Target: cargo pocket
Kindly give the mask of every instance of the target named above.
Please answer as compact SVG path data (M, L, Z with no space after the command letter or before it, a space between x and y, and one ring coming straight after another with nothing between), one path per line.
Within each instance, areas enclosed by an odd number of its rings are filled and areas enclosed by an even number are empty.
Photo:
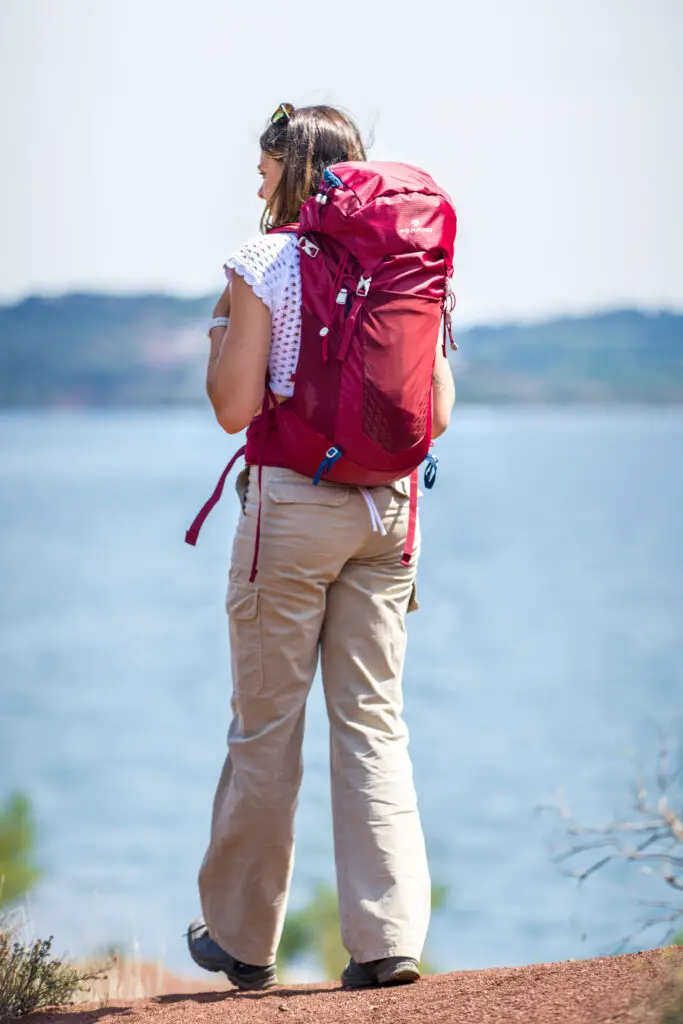
M260 694L264 685L263 664L261 640L261 627L259 615L259 595L257 587L231 581L229 585L226 601L226 609L229 617L232 673L234 693L255 696Z

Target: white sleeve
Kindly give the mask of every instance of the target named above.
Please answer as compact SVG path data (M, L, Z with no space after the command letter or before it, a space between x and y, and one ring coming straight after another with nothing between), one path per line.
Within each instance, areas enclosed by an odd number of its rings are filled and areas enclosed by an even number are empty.
M276 235L260 236L248 242L229 258L223 266L227 279L231 282L235 271L241 276L272 313L275 295L274 290L280 276L276 264L281 251L288 242L289 235L281 233Z

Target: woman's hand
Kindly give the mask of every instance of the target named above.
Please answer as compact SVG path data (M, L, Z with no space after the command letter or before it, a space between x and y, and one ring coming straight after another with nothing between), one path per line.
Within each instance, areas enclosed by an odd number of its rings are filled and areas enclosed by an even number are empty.
M231 300L230 285L228 284L214 307L213 314L214 317L229 317L231 308Z

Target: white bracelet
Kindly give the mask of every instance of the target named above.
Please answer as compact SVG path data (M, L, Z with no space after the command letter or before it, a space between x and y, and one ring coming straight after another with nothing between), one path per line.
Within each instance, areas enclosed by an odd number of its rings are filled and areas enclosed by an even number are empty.
M208 328L207 335L210 339L210 334L211 330L215 327L222 327L227 328L229 323L229 317L214 317L210 320Z

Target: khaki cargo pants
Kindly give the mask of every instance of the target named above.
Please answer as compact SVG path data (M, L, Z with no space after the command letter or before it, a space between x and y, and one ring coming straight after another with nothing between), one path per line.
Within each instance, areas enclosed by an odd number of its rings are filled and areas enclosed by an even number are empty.
M335 854L343 944L358 963L399 954L420 959L430 915L430 882L402 711L402 675L405 647L405 615L413 596L419 536L410 567L400 563L408 522L407 481L369 491L387 534L374 529L369 507L359 488L325 483L318 485L288 469L263 468L263 504L258 576L249 583L258 505L258 484L254 468L239 477L246 490L233 548L227 603L230 625L234 715L228 734L228 753L215 796L210 843L198 877L202 909L211 936L233 957L253 965L273 963L282 930L293 864L295 811L301 779L305 706L320 654L323 685L330 726L331 783Z

